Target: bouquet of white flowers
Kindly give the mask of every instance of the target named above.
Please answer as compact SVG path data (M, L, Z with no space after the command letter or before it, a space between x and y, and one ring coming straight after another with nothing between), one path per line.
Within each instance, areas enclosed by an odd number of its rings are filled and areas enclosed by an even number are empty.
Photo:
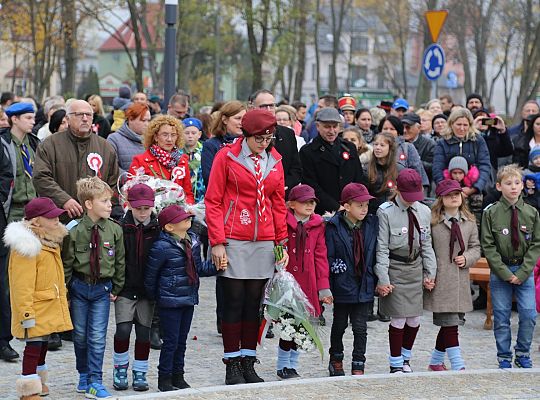
M307 351L311 351L317 348L323 358L323 347L312 321L316 321L314 308L296 280L293 275L286 271L281 265L277 265L277 271L269 281L265 289L264 306L264 319L259 332L259 343L261 343L272 320L279 332L279 337L288 341L294 341L300 350ZM276 255L276 259L281 259L280 255Z
M144 168L140 167L135 175L126 172L119 177L118 184L118 191L120 195L121 204L125 207L127 200L127 193L130 188L137 184L146 184L154 190L155 196L155 203L154 207L157 214L164 208L170 205L176 204L181 206L188 212L194 214L196 220L204 225L205 209L203 202L193 205L188 205L185 200L185 193L183 188L179 185L171 180L161 179L144 174ZM120 183L125 182L122 186Z

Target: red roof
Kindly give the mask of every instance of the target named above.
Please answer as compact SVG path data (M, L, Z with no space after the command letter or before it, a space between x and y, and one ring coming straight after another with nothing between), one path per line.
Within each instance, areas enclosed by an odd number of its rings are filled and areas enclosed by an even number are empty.
M130 50L135 50L135 35L133 31L131 19L128 18L120 27L116 29L115 33L109 36L99 48L99 51L126 51L122 43L125 43ZM156 50L163 50L163 39L162 37L163 31L158 28L165 26L163 19L163 7L158 3L147 3L146 16L149 34L156 46ZM143 50L147 49L147 45L142 28L139 23L139 30L141 38L141 45Z
M16 69L12 69L7 72L4 77L7 78L24 78L24 72L21 68L17 67Z

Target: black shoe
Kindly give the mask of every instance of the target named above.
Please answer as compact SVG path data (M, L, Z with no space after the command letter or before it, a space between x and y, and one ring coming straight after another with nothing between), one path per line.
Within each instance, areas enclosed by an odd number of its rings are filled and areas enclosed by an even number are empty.
M382 313L377 312L377 316L379 320L379 321L384 322L389 322L391 319L392 318L386 315L380 314Z
M162 345L162 343L159 332L159 327L153 327L151 328L150 339L150 347L155 350L160 350Z
M328 367L329 372L329 376L333 377L336 376L344 376L345 374L343 367L343 355L342 353L338 355L330 355L330 359Z
M277 376L281 379L288 379L299 378L300 376L295 369L284 367L283 369L279 370L277 370Z
M275 337L275 334L273 332L273 324L270 324L269 328L268 329L265 337L268 339L271 339Z
M226 365L226 372L225 385L231 385L242 384L246 383L243 373L241 361L241 357L233 357L235 358L223 359L223 361Z
M60 338L61 340L73 342L73 331L71 330L69 331L67 331L59 333Z
M158 389L160 392L164 392L177 390L177 388L172 385L172 376L170 375L158 375Z
M0 359L4 360L5 361L11 361L16 359L19 358L19 354L11 347L9 343L7 345L0 348Z
M62 346L62 341L59 334L58 333L54 333L49 336L48 345L48 350L52 350L52 351L60 349Z
M485 291L481 288L479 288L479 294L477 298L473 301L473 309L476 310L482 310L487 308L487 295Z
M180 389L185 389L190 388L190 385L185 381L184 377L184 373L173 373L171 382L173 387Z
M374 321L378 320L378 316L372 312L368 316L368 322Z
M402 373L404 372L402 367L394 367L390 366L390 373Z
M244 356L241 360L242 369L244 378L246 383L256 383L265 382L262 378L258 376L254 368L254 363L260 363L258 359L254 356Z

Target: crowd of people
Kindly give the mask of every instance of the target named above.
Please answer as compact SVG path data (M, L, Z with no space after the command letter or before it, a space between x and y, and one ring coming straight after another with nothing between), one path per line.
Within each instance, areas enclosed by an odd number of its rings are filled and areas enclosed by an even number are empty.
M0 200L0 234L0 358L9 361L21 357L9 344L13 337L25 341L21 375L16 384L20 399L35 399L48 394L46 354L62 346L62 340L73 340L79 382L74 390L94 399L111 398L103 380L103 362L111 303L115 318L112 384L115 390L148 390L149 349L159 349L158 388L162 392L190 387L184 378L186 342L198 297L200 277L216 276L216 329L222 335L226 385L264 381L255 370L264 287L279 265L291 273L309 300L314 320L325 324L324 309L332 305L333 314L329 350L329 376L345 375L343 337L350 320L353 336L351 375L365 374L368 320L389 321L389 366L391 374L412 372L412 351L424 309L433 313L433 324L440 327L428 369L446 371L445 356L453 370L465 369L457 331L473 307L468 269L484 254L490 266L497 360L500 368L531 368L530 348L536 319L534 269L540 256L540 108L534 99L523 104L520 123L508 129L504 119L490 111L479 94L470 94L462 106L446 95L415 108L402 97L370 109L359 107L354 97L325 95L310 107L300 102L277 104L273 93L262 88L251 95L246 103L234 100L203 108L193 116L187 93L174 94L165 106L158 98L121 87L107 116L100 95L79 99L48 98L42 105L4 92L0 102ZM121 186L142 174L179 185L185 194L184 205L174 204L156 210L154 189L143 183L131 184L123 200ZM301 352L297 344L274 327L279 338L276 373L280 379L299 378ZM511 347L510 313L514 296L519 314L519 330L513 353ZM194 221L187 205L205 205L205 222ZM136 326L132 361L129 350L132 327Z

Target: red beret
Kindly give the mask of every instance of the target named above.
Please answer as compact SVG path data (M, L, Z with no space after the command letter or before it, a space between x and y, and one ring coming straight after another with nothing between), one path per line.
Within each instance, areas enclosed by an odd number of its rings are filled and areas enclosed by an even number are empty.
M272 112L264 109L252 109L245 113L242 119L242 130L245 137L253 136L257 136L273 134L275 131L277 123L275 116Z

